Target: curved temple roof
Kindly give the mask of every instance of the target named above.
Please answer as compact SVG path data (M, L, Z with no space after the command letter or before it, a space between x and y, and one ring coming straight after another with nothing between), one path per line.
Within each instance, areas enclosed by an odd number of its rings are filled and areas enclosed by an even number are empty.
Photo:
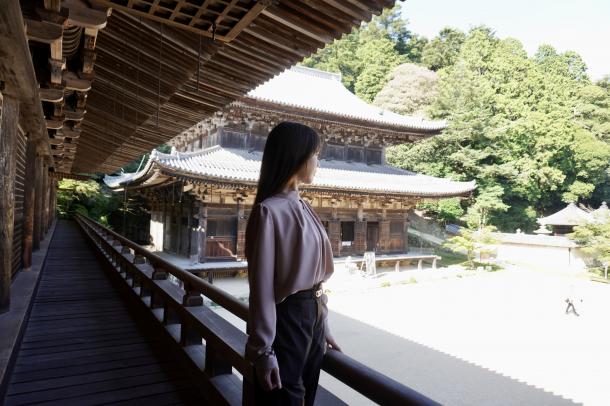
M460 182L418 174L386 165L368 165L363 163L321 160L319 169L310 188L373 193L390 193L408 196L427 197L448 197L468 194L476 188L475 182ZM198 152L165 154L154 151L147 165L140 172L105 177L106 184L112 188L134 185L150 185L154 184L151 180L157 176L155 169L161 169L165 174L190 177L196 179L243 183L254 186L258 180L263 152L234 149L215 146Z
M418 117L401 115L369 104L348 90L342 83L340 74L299 66L295 66L276 76L248 93L248 98L312 111L332 114L350 119L358 119L383 124L412 129L432 131L439 131L446 127L446 121L431 121Z
M592 215L589 213L577 207L574 203L571 203L563 209L549 216L537 219L538 223L542 225L554 225L552 226L568 225L573 226L578 225L584 222L592 220Z

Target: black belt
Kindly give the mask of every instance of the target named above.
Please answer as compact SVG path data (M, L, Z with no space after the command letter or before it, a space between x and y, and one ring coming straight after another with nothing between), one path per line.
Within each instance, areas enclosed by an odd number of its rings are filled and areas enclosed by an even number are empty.
M302 299L311 299L311 298L315 299L320 298L323 292L322 286L322 282L321 282L308 289L299 291L287 297L287 299L289 298Z

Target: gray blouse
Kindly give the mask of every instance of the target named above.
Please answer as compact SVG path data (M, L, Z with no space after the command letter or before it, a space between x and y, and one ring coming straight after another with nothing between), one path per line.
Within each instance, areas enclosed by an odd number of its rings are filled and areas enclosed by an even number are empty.
M268 198L253 208L251 215L252 219L246 232L248 243L246 247L246 255L248 262L248 276L250 288L249 305L250 310L248 323L249 335L246 347L246 358L257 363L257 367L270 368L277 365L275 357L269 354L276 334L276 305L295 292L311 288L318 283L327 280L334 271L332 249L324 227L319 218L308 203L301 199L296 190L280 193ZM323 318L326 325L327 310L326 305L327 298L323 294Z

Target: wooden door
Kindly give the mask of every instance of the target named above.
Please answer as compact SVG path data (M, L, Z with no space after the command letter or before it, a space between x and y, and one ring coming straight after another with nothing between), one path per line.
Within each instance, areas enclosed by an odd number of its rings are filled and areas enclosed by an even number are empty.
M379 222L367 222L366 243L366 251L372 251L376 252L378 250L379 234Z

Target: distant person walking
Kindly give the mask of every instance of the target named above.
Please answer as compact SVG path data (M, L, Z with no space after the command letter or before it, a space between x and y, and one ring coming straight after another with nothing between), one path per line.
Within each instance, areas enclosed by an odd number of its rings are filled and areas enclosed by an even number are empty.
M574 303L577 299L576 298L575 289L574 285L570 285L570 288L567 297L565 301L567 304L565 311L566 315L572 313L577 316L580 316L576 309ZM579 301L582 302L582 299Z

